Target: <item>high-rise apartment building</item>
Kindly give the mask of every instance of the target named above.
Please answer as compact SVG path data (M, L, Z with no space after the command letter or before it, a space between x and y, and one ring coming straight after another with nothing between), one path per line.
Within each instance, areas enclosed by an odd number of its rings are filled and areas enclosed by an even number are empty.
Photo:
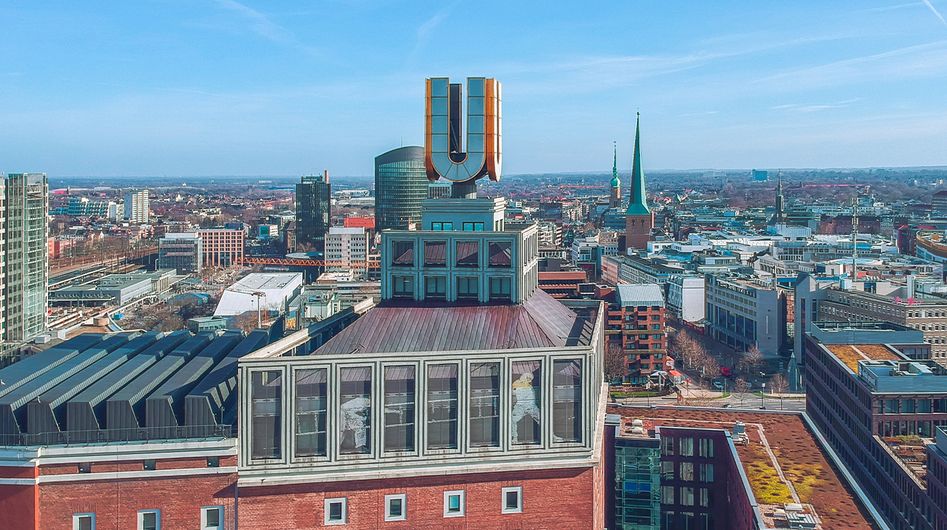
M125 219L132 223L141 224L147 224L150 220L150 211L149 192L146 188L145 190L133 191L127 192L124 199Z
M302 176L300 183L296 183L296 247L298 251L304 249L324 251L325 236L331 224L331 190L328 171L324 171L322 175Z
M661 287L655 284L621 284L616 287L615 296L608 309L608 318L609 340L621 348L626 360L626 376L632 384L642 385L647 383L652 373L664 369L667 355L667 339L665 322L665 303Z
M47 249L48 223L48 187L46 175L38 173L8 175L3 183L3 214L0 218L4 239L0 239L0 261L2 268L3 299L0 308L0 322L2 326L2 338L4 342L26 341L46 331L47 317L48 253Z
M433 186L427 179L424 162L424 149L418 146L408 146L389 151L375 158L375 207L376 229L380 231L386 229L408 229L409 224L420 222L423 202L428 196ZM450 186L439 185L437 189L446 190L446 196L450 196Z
M367 277L369 241L368 233L363 227L331 227L326 237L325 260L331 263L327 266L328 270L343 271L352 271L354 277L362 279Z

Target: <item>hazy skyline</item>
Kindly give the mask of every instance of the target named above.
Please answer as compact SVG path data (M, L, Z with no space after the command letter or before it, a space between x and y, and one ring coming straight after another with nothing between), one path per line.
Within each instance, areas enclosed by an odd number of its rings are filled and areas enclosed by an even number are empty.
M947 25L945 0L763 3L712 2L638 3L592 6L570 2L403 2L360 0L330 0L303 7L295 2L179 1L116 3L102 11L67 2L19 3L0 7L6 30L0 48L0 171L44 171L52 175L292 175L327 170L337 175L371 175L374 156L397 146L423 143L423 78L435 75L497 77L504 88L504 173L603 171L610 169L612 141L617 139L622 170L630 166L635 110L641 109L643 164L647 168L847 167L947 165Z

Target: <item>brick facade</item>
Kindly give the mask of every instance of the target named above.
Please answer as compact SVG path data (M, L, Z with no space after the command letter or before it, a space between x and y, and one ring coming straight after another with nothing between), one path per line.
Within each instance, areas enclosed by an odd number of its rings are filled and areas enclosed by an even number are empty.
M383 480L240 488L240 525L260 530L307 529L324 528L324 500L328 498L347 498L348 529L404 528L419 529L457 529L480 528L515 529L578 529L603 528L602 466L592 468L424 477L407 477L401 480ZM523 493L523 513L503 514L501 510L501 489L509 486L521 486ZM406 494L407 517L405 521L385 522L385 495ZM444 491L464 490L466 499L465 517L444 518Z

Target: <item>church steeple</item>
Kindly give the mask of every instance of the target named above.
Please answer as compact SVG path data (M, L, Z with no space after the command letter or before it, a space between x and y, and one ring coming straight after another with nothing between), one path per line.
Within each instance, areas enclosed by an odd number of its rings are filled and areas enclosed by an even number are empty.
M636 120L636 128L631 181L629 203L626 211L626 215L650 215L651 211L648 205L647 200L644 174L641 165L640 142L640 113L637 113Z
M775 201L775 212L773 218L773 224L779 225L784 223L784 203L783 190L781 180L781 172L777 172L777 181Z
M644 173L641 167L640 140L640 112L637 116L629 202L626 212L626 223L625 238L626 248L632 249L643 250L647 248L648 242L652 240L652 232L654 225L654 214L648 206L646 193Z
M613 142L613 175L610 184L609 206L612 208L616 208L620 206L621 198L621 185L617 168L617 142Z

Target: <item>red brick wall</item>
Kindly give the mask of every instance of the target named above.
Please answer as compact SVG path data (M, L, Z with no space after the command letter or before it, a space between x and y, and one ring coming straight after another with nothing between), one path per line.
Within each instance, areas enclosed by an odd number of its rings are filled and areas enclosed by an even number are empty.
M35 485L0 485L0 529L23 530L40 530L36 519L36 499L37 491ZM35 479L36 467L10 467L0 466L0 478L17 479Z
M349 529L469 529L603 529L601 492L595 492L602 480L602 465L597 468L547 470L515 473L496 473L439 477L408 477L398 480L387 480L240 488L239 514L241 527L261 530L306 529L324 528L324 498L347 497ZM384 500L385 494L407 494L407 520L402 522L384 522ZM443 518L443 493L450 490L466 490L466 517ZM509 486L523 486L523 510L522 514L501 514L501 488Z
M224 505L227 528L233 528L234 484L236 480L236 473L223 475L135 479L127 480L94 480L78 482L39 484L39 527L43 530L72 530L72 517L74 513L92 512L96 514L96 530L127 530L137 528L137 511L147 509L160 509L162 529L194 529L199 528L201 506Z

